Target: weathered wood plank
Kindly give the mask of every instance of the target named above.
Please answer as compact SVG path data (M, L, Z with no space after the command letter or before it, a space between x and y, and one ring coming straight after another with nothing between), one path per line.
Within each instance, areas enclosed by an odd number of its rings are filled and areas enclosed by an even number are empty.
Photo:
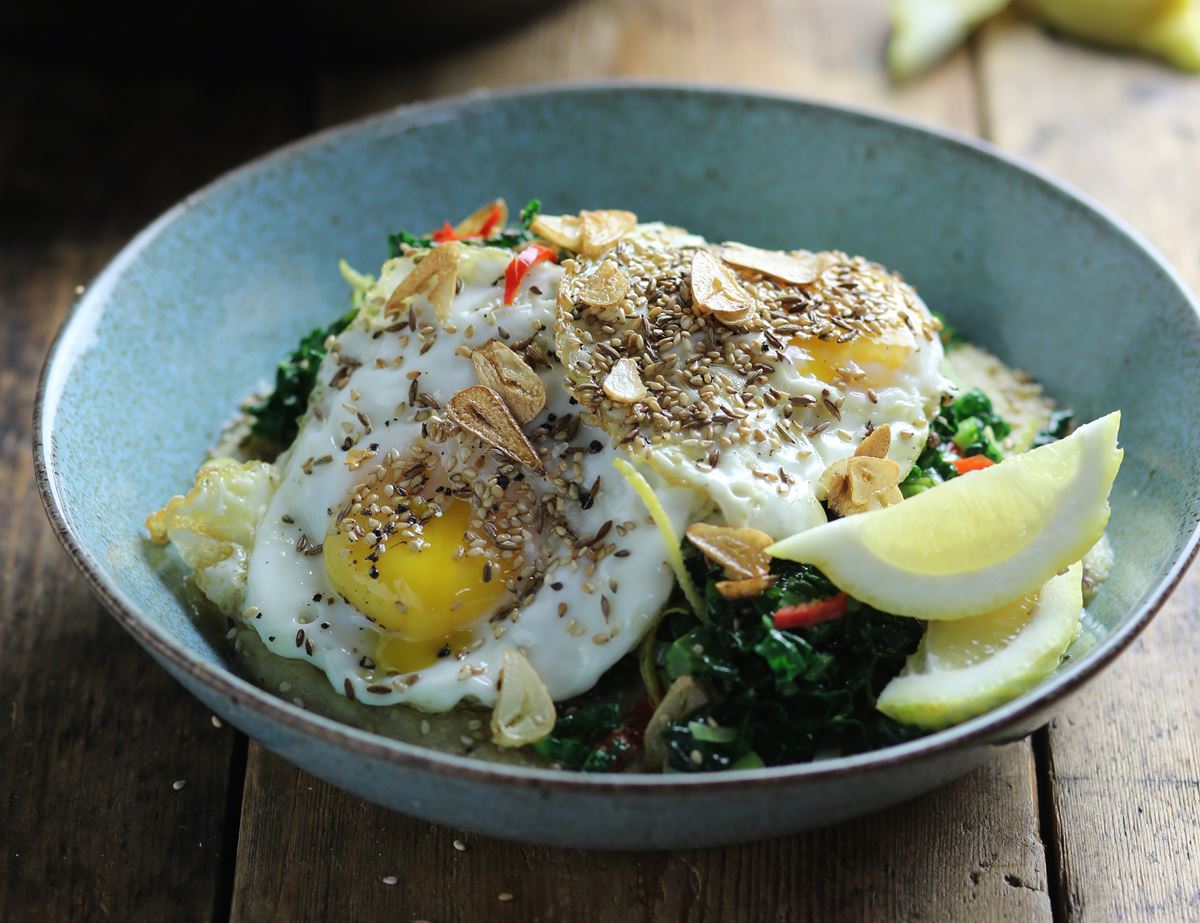
M235 735L212 726L208 712L169 679L99 607L50 532L33 486L30 420L37 374L47 346L75 293L129 235L159 210L220 170L302 129L302 124L262 114L270 98L248 93L239 106L211 97L205 83L147 88L145 81L61 73L55 69L7 65L0 72L0 108L5 114L0 142L0 442L0 829L0 920L137 919L208 920L223 909L230 883L221 868L231 844L224 837Z
M990 919L1050 920L1050 911L1030 783L1029 751L1023 744L1007 747L986 767L939 792L873 817L805 835L730 848L651 853L604 853L525 846L473 836L417 822L365 803L299 771L252 743L232 915L234 921L350 919L422 919L448 923L494 918L528 921L692 921L837 919L847 921L981 920Z
M497 87L559 79L579 80L607 76L688 80L764 88L857 105L875 106L970 132L977 128L973 81L967 52L960 52L924 80L897 91L889 86L881 62L888 25L877 0L760 0L731 4L715 0L682 3L669 0L585 0L564 4L522 27L461 51L419 63L398 57L396 65L344 76L333 75L323 83L319 113L325 122L339 121L409 101L463 92L480 87Z
M1147 632L1117 664L1053 721L1047 733L1048 774L1055 835L1051 850L1061 858L1055 892L1061 917L1082 920L1143 919L1195 919L1200 913L1200 681L1195 638L1200 625L1200 571L1194 568ZM1200 251L1195 242L1200 220L1200 199L1193 180L1200 157L1200 81L1149 62L1058 42L1033 26L1011 17L986 30L979 43L991 135L1002 146L1036 161L1095 196L1146 234L1183 274L1194 290L1200 287Z
M1048 920L1050 916L1029 746L1021 743L999 752L991 765L953 786L886 814L811 834L741 847L666 854L613 854L541 849L464 836L467 852L454 849L455 833L372 807L303 774L253 744L250 748L232 916L235 920L350 918L418 918L442 921L480 919L693 920L838 918L847 920L996 919ZM978 128L970 61L962 52L923 82L895 93L886 85L881 56L886 27L880 7L871 0L743 3L598 0L568 4L507 35L416 66L411 61L367 74L333 75L322 82L319 118L327 124L414 99L534 80L612 75L683 78L759 86L894 110L970 132ZM499 902L501 892L515 895L511 905Z

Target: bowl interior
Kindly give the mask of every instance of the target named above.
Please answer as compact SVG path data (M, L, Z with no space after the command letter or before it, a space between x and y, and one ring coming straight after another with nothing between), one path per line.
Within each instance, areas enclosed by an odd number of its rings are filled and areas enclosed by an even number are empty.
M553 213L604 206L628 208L711 236L771 246L835 247L869 256L905 274L930 304L982 345L1043 380L1050 393L1088 419L1120 407L1125 460L1113 496L1110 530L1117 560L1066 672L1083 669L1093 649L1120 630L1184 554L1197 521L1200 428L1194 395L1200 392L1200 334L1195 309L1168 270L1113 222L1053 184L968 144L856 113L787 100L720 92L611 87L511 95L394 113L317 139L241 170L171 211L133 243L85 295L48 369L41 432L51 460L48 488L101 578L142 619L209 663L225 663L226 653L206 636L146 555L145 515L184 487L240 398L265 378L302 333L342 312L347 298L337 259L372 272L385 256L388 231L433 227L500 193L515 205L537 195Z

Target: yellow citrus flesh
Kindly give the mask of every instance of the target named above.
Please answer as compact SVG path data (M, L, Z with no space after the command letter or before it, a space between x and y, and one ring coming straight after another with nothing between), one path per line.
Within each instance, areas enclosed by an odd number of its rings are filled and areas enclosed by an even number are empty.
M1077 563L1048 581L1039 591L987 613L955 621L931 622L919 650L909 658L904 670L885 687L876 703L880 711L899 721L927 729L940 729L982 714L1026 692L1051 674L1078 633L1082 604L1081 586L1082 566Z

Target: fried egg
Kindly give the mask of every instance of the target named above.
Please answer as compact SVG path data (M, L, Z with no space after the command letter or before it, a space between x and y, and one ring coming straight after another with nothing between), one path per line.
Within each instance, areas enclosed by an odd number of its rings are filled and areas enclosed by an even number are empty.
M662 537L634 488L614 468L615 459L629 460L646 477L676 534L700 519L760 529L777 539L825 521L820 477L880 425L891 426L890 457L906 472L920 452L946 383L936 322L911 288L878 265L837 252L780 254L732 244L717 247L683 231L615 212L548 221L544 238L560 247L561 263L536 262L505 304L513 250L451 242L391 259L366 291L354 322L330 341L294 444L270 466L207 465L191 494L150 519L155 536L173 542L203 566L204 592L255 630L271 653L312 663L343 695L374 706L402 703L435 713L467 700L495 704L505 655L520 650L555 702L583 693L638 643L675 588ZM219 526L240 497L248 498L235 528Z
M585 426L551 356L560 266L540 263L530 271L512 306L502 304L504 274L511 251L463 246L457 271L460 287L442 318L424 293L396 312L385 309L389 296L414 269L411 257L387 263L356 321L331 342L297 440L277 463L279 483L257 533L248 568L245 617L273 653L312 662L346 695L369 704L405 703L430 711L445 711L464 698L493 703L503 649L521 648L555 700L582 693L635 644L672 591L673 579L664 561L662 541L635 494L611 466L617 452L603 431ZM470 354L496 338L538 366L547 394L545 409L523 428L544 464L539 473L488 446L469 432L449 426L443 409L455 394L478 383ZM661 484L660 496L680 530L700 505L694 492Z
M889 455L906 473L926 443L929 423L950 383L941 374L943 353L935 320L910 286L878 265L840 252L779 254L732 244L738 262L771 267L782 256L813 269L804 284L791 284L746 267L722 266L720 277L729 288L724 316L698 309L693 291L693 261L713 250L702 239L662 225L642 225L600 258L568 260L560 292L556 345L570 391L585 409L585 419L606 430L616 444L654 468L668 483L691 487L711 499L729 526L753 526L779 539L827 520L816 493L820 476L832 463L849 456L874 427L889 424L893 435ZM647 394L638 401L623 401L605 392L605 382L620 358L632 358ZM601 305L615 287L623 293Z

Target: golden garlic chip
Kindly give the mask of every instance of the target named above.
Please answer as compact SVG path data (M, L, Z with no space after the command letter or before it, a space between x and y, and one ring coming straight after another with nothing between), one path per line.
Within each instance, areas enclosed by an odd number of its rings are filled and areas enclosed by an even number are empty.
M581 233L579 251L585 258L596 258L633 230L637 223L637 216L630 211L611 210L581 211L579 219Z
M853 454L857 457L863 457L886 458L891 444L890 424L886 424L876 428L863 441Z
M823 261L814 253L790 253L766 250L735 242L727 242L720 249L720 256L725 263L738 268L754 271L787 284L800 285L812 283L820 276Z
M644 399L648 392L641 378L637 364L632 358L622 358L614 364L602 383L602 389L607 396L618 403L632 404Z
M540 215L531 223L530 230L539 237L560 248L575 251L580 250L581 236L581 229L579 217L573 216Z
M498 746L509 748L520 747L535 743L550 734L556 722L555 705L545 685L527 658L515 649L507 648L503 654L498 684L498 693L491 719L492 739Z
M893 505L904 499L898 487L900 476L900 469L898 464L890 459L856 455L849 458L841 459L829 466L818 481L817 492L818 499L825 499L831 509L840 516L847 516Z
M756 300L740 283L735 274L708 251L700 248L694 253L691 265L691 282L694 308L697 312L714 314L723 324L734 325L742 323L752 315L756 307Z
M546 405L546 392L544 384L538 375L523 358L499 340L493 339L480 348L473 351L471 357L480 384L492 389L499 394L519 424L525 424L534 419Z
M538 473L544 472L544 466L499 394L490 388L483 386L471 386L457 393L448 401L446 408L449 416L458 426L474 435L482 441L498 449Z
M620 303L629 290L630 282L614 261L607 260L582 279L574 290L574 295L589 305L597 307L606 307L615 305Z
M686 531L689 541L711 561L724 567L729 576L735 578L764 578L769 574L771 560L764 550L774 542L770 535L752 528L735 528L699 522L689 526Z
M448 315L451 302L455 294L459 256L459 243L449 242L432 248L397 286L393 291L385 307L385 313L389 315L399 314L404 310L406 299L431 287L429 298L440 323L444 323Z

